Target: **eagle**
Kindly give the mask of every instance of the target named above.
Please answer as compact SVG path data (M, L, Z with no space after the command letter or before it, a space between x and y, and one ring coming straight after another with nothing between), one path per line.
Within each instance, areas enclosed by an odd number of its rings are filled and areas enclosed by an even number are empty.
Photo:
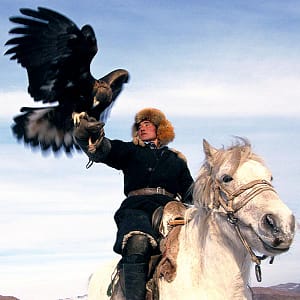
M11 17L9 21L19 25L8 32L15 36L8 40L5 45L10 47L5 53L27 70L28 82L28 92L34 101L42 103L40 107L22 107L19 115L15 116L12 130L17 139L34 148L40 148L43 154L52 151L56 154L62 151L70 155L74 149L79 149L73 138L73 131L82 118L92 118L105 123L116 99L122 90L123 86L129 79L129 72L124 69L116 69L99 79L95 79L91 73L91 63L98 50L96 38L93 28L89 25L85 25L80 29L72 20L57 12L47 8L39 7L35 10L27 8L19 9L22 15Z

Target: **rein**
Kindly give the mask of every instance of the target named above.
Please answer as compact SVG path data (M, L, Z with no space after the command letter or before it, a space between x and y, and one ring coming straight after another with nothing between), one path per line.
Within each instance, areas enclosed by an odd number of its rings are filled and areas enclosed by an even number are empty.
M252 249L242 233L239 226L239 219L235 215L235 213L247 204L251 200L256 196L261 193L265 191L271 191L276 192L272 185L268 181L264 180L254 180L240 187L235 191L231 192L227 190L225 186L219 184L215 186L215 192L214 203L216 207L222 206L225 211L227 216L227 220L230 224L234 226L236 232L243 245L250 255L252 260L255 264L255 272L257 281L261 282L262 278L261 275L261 267L260 269L261 260L268 258L265 255L261 256L257 256ZM240 196L248 190L251 190L237 203L233 203L236 197ZM274 256L270 259L270 264L273 263Z

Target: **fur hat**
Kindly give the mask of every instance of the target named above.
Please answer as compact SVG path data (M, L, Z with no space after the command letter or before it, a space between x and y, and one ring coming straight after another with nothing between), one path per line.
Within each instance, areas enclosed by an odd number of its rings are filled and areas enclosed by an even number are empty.
M132 127L132 135L134 144L144 146L144 142L138 137L138 127L141 122L146 120L149 121L155 125L157 129L157 138L161 147L171 142L175 138L175 134L174 129L170 121L166 119L165 114L161 111L155 108L145 108L138 112L135 117L135 122Z

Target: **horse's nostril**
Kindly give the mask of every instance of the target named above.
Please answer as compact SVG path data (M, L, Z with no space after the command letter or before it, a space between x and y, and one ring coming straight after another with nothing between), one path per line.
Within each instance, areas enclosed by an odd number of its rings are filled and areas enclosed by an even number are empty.
M265 215L265 216L263 221L265 225L267 228L268 229L272 231L272 234L276 235L277 234L280 232L279 228L278 228L276 223L275 218L273 215L269 214Z
M273 219L272 215L268 214L265 216L265 223L271 227L273 227L275 223L274 219Z
M273 247L278 247L283 241L278 238L275 238L274 242L273 243Z

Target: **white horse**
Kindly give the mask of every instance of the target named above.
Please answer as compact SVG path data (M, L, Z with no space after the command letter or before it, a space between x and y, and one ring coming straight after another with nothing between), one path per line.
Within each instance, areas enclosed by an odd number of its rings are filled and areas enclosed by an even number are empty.
M288 250L293 240L295 229L295 219L291 211L281 200L271 184L272 175L260 157L252 153L250 144L241 138L237 144L227 149L215 149L204 140L203 145L206 158L201 168L193 189L194 208L188 209L186 214L189 221L181 226L178 237L178 251L176 263L176 272L173 279L168 281L164 276L158 273L158 283L159 299L167 300L172 299L176 300L189 299L214 300L253 299L249 285L249 278L252 261L256 264L257 277L260 281L260 262L262 258L275 256ZM102 269L93 274L89 284L88 300L100 300L107 299L106 292L112 270ZM122 295L114 295L114 299L125 299Z

